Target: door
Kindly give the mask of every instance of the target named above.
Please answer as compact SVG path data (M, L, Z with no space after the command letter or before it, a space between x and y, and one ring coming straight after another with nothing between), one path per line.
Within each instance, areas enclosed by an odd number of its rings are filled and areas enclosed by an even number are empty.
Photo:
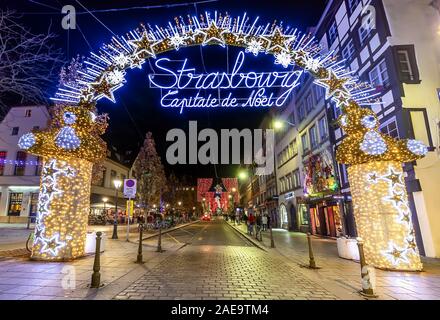
M22 209L23 193L10 193L8 211L8 216L20 216L20 213Z

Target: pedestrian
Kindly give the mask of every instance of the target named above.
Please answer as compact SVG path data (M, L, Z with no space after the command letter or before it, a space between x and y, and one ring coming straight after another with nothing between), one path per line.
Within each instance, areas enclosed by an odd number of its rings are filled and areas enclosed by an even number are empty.
M249 215L248 222L248 229L249 235L253 236L253 232L255 221L255 217L252 213Z
M267 228L272 228L271 224L272 222L269 213L267 216Z
M262 227L263 231L266 231L267 229L268 222L268 218L266 214L264 214L262 218Z
M256 218L256 239L259 240L259 234L261 238L262 219L261 214L258 214Z

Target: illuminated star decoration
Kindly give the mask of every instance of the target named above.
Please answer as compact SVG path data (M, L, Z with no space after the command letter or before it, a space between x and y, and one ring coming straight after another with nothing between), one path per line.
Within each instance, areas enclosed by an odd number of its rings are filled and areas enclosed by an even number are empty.
M59 241L59 236L60 235L56 234L55 235L48 239L49 238L44 238L42 239L43 243L43 248L42 246L41 252L44 253L48 252L52 254L54 256L58 255L58 250L66 245L66 243Z
M401 261L399 260L407 261L407 258L405 253L406 251L406 249L398 249L394 244L390 244L390 249L386 253L392 260L394 264L397 264Z
M137 40L129 40L128 43L132 46L134 47L134 54L139 57L146 58L150 56L151 56L155 58L156 56L153 47L155 45L159 42L155 41L152 41L148 36L147 32L143 32L141 38Z
M42 232L45 230L39 227L41 226L36 226L34 235L35 241L35 242L39 240L41 237L42 239Z
M55 196L58 196L63 193L57 188L59 175L63 175L67 177L73 177L76 173L75 169L69 166L63 168L57 167L57 160L52 160L43 165L43 176L37 209L37 216L35 232L35 239L34 244L38 241L42 241L43 246L41 250L42 253L49 253L56 256L59 248L63 247L65 243L59 241L59 235L54 235L49 239L44 237L46 230L44 221L46 216L50 215L49 205ZM59 164L65 167L65 162L60 160Z
M115 103L116 101L113 92L123 86L123 84L121 83L114 85L110 84L106 76L102 76L100 80L100 81L92 83L90 85L95 91L99 95L95 96L95 100L99 100L104 97Z
M137 55L135 55L135 56L131 61L130 69L132 69L137 68L142 69L142 66L144 62L145 64L145 59L141 58Z
M417 252L417 245L415 241L414 237L410 238L408 238L406 239L408 247L408 250L414 250L412 251Z
M271 35L263 35L262 38L266 40L268 43L266 49L266 53L272 52L277 53L279 53L283 51L285 52L289 52L289 47L294 38L293 36L284 36L281 31L277 26Z
M61 194L61 190L57 189L55 185L56 184L49 184L45 183L47 184L43 184L43 193L47 195L49 199L50 202L56 194L57 195Z
M393 192L393 195L385 198L387 201L391 201L394 202L394 206L398 208L400 204L404 204L405 203L403 199L403 193L401 193Z
M203 46L214 43L214 44L218 44L223 47L225 47L225 40L223 36L224 32L230 32L223 28L219 28L214 20L212 20L208 28L205 28L199 31L204 35L204 38L202 44Z
M328 78L315 80L317 81L314 82L326 89L326 99L332 98L332 100L336 102L338 108L342 105L348 105L348 102L350 95L349 89L347 87L348 81L349 83L349 78L339 78L333 70L329 68L328 74Z
M393 187L395 187L397 185L403 186L402 185L402 175L395 172L391 166L390 168L389 175L385 176L384 178L390 181L392 186Z
M369 173L368 178L369 182L373 183L377 183L379 178L378 177L377 173L376 172L374 172L370 174Z

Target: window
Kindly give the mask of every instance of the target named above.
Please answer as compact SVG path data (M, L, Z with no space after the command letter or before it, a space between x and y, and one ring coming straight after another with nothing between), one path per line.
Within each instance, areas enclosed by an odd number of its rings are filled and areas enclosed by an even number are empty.
M19 176L23 176L25 173L26 163L26 156L27 156L26 152L20 151L18 151L17 154L16 158L16 162L15 166L14 175Z
M297 147L297 142L295 138L290 144L292 151L292 157L296 156L298 152Z
M360 2L360 0L348 0L348 5L350 14L352 14L356 8L357 6Z
M23 193L10 193L8 211L8 216L19 216L22 208Z
M372 31L372 28L370 23L366 22L363 24L362 24L358 30L360 42L362 45L368 39Z
M14 135L18 135L19 129L19 127L14 127L13 126L11 135L16 136Z
M382 125L380 130L381 130L382 133L387 134L395 138L399 138L399 134L397 124L395 119L392 120Z
M307 134L303 134L301 137L302 147L303 153L307 153L307 152L309 149L308 141L307 136Z
M289 116L288 119L288 120L293 126L295 123L295 115L293 111Z
M342 113L341 107L340 109L332 100L331 104L333 108L334 115L334 119L337 119Z
M309 93L306 97L305 102L306 106L306 110L307 114L311 112L313 108L313 101L311 93Z
M310 140L311 148L313 149L317 147L318 143L317 130L316 125L313 125L309 130Z
M300 174L299 170L295 170L293 173L293 188L296 189L300 188L301 186Z
M337 25L335 20L329 29L328 33L329 41L329 45L331 46L336 39L337 37Z
M321 117L318 122L320 138L321 141L325 140L328 136L328 132L327 123L325 116Z
M0 176L4 175L5 162L7 154L7 152L5 151L0 151Z
M324 97L325 89L322 87L318 85L315 85L314 87L315 103L317 103Z
M35 174L36 176L40 176L42 171L42 165L40 157L37 157L36 159L37 165L35 167Z
M105 167L102 172L102 177L100 182L100 186L105 187L105 181L106 183L105 177L106 179L106 173L107 169Z
M420 78L416 60L415 51L414 46L411 45L407 46L397 46L393 48L395 53L395 57L398 70L399 77L402 82L407 83L420 83Z
M377 87L390 85L389 84L389 77L387 67L385 60L383 60L371 70L369 74L370 82Z
M25 117L31 117L31 114L32 110L31 109L27 109L25 112Z
M352 57L355 52L355 50L354 43L352 39L350 39L346 46L342 49L342 55L343 59L347 60L347 61L351 60Z
M287 190L292 190L293 186L292 181L293 183L292 179L292 175L290 174L288 175L287 176Z
M306 111L305 113L304 103L301 103L298 109L298 114L300 122L301 121L305 118L305 115Z

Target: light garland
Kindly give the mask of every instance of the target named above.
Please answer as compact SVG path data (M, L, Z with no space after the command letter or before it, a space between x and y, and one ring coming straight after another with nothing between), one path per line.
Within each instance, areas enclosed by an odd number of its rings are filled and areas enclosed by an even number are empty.
M365 256L368 264L379 268L391 270L419 271L423 268L415 240L414 231L410 213L407 194L403 179L403 173L400 162L382 161L352 166L348 168L356 224L359 236L364 240Z
M309 35L301 34L297 29L285 28L276 24L258 25L258 16L251 24L246 14L235 18L228 15L221 15L214 11L214 16L207 12L199 17L189 15L186 23L182 17L176 17L173 23L169 23L165 28L157 26L143 25L138 29L130 31L127 36L113 37L111 43L103 46L98 53L92 53L84 62L87 66L87 72L80 72L77 81L77 85L65 88L60 87L53 100L69 104L85 104L105 98L115 102L114 92L125 84L125 73L126 69L141 68L148 58L155 58L158 54L188 46L203 45L235 46L245 48L245 52L250 53L256 56L261 52L274 55L274 64L279 64L286 68L290 66L296 66L309 72L317 79L317 83L327 88L327 97L332 99L340 106L347 106L350 101L354 101L358 104L369 104L375 95L373 87L363 84L359 84L358 79L344 69L341 62L337 62L333 56L334 52L323 52L314 38Z
M33 154L43 157L43 164L40 185L35 232L35 240L33 245L31 258L36 260L63 261L75 259L84 255L86 233L88 216L90 208L90 193L93 163L105 157L106 145L99 135L103 133L107 125L105 117L95 116L93 104L88 107L81 108L69 106L59 107L47 130L35 130L31 133L26 134L19 140L19 146Z
M275 64L279 64L286 68L293 66L305 70L315 78L315 82L326 89L326 98L331 99L343 110L343 116L338 120L347 135L337 151L337 158L340 163L349 164L352 180L350 184L353 189L353 200L356 205L355 212L360 226L365 226L364 219L369 213L361 206L370 204L366 199L372 198L383 201L394 210L407 202L405 189L391 193L383 187L373 192L365 188L365 175L374 167L380 176L390 162L397 171L400 163L420 159L428 150L422 143L411 140L396 140L379 132L377 118L372 111L359 106L372 104L377 94L372 86L361 83L351 72L347 72L342 61L336 61L333 51L323 52L314 37L300 33L296 29L286 28L276 24L257 25L258 17L251 24L246 14L235 18L215 12L213 16L207 12L199 17L189 15L186 23L182 17L177 17L166 27L143 25L138 29L129 32L127 36L113 37L111 43L103 46L98 53L93 53L83 62L87 67L85 72L79 72L75 83L62 85L52 99L65 105L47 131L33 131L35 142L30 135L23 139L21 146L32 153L43 156L47 159L66 160L77 172L86 172L88 164L96 162L105 155L105 143L98 137L105 131L105 125L95 122L95 117L90 114L97 100L105 98L115 102L114 92L125 84L125 70L142 67L146 60L165 52L190 46L213 45L242 47L247 52L256 56L261 52L273 55ZM387 223L388 231L382 228L375 210L371 217L377 220L379 243L384 244L383 238L387 238L387 248L370 246L366 254L368 259L381 266L399 267L408 270L418 270L420 266L416 261L417 249L414 245L414 230L409 233L406 246L402 241L401 222ZM56 231L56 225L46 223L44 229L50 244L44 247L44 254L53 254L57 256L69 246L65 232ZM63 112L72 112L77 118L73 124L68 124L62 116ZM366 242L374 243L376 233L361 232ZM44 204L51 189L43 189L43 182L40 202ZM75 231L72 235L74 241L81 243L83 234ZM69 180L62 180L60 190L65 196ZM85 173L80 185L86 190L90 184ZM391 195L396 200L401 197L401 201L385 201L383 197ZM72 206L77 196L73 196L65 200ZM385 252L391 252L394 261L387 260ZM71 217L72 208L61 211ZM87 204L89 194L80 196ZM407 219L408 214L402 211L402 219ZM84 229L86 221L81 218ZM407 248L413 248L410 253Z
M71 260L84 255L85 243L90 196L90 184L92 169L92 163L85 160L76 159L66 160L49 159L44 161L41 179L34 240L31 258L35 260L64 261Z

